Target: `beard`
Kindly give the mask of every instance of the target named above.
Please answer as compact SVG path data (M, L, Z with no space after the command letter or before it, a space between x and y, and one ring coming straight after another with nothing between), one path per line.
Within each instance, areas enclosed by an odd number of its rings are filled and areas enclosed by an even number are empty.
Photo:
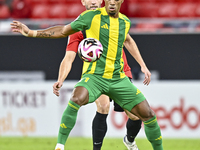
M114 12L109 12L110 17L111 16L115 16L116 13Z

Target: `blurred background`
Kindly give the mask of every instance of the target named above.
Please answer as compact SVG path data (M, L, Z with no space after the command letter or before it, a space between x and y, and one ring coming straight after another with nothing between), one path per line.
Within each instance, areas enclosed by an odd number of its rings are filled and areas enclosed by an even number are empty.
M11 33L10 23L14 20L18 20L22 22L32 29L41 29L56 25L60 25L67 24L74 20L85 9L82 5L80 0L0 0L0 136L57 136L60 119L70 97L73 87L81 77L82 61L77 57L73 64L72 69L61 90L61 96L57 97L53 95L52 88L53 83L57 80L59 66L64 56L67 42L67 38L59 39L45 39L27 38L15 33ZM156 114L163 133L163 137L176 138L200 138L200 68L200 0L124 0L120 11L128 16L132 23L131 28L129 33L136 42L142 55L144 60L152 74L152 80L148 88L141 84L144 77L140 70L139 66L134 60L130 54L126 51L128 62L132 70L134 84L143 92ZM81 108L76 125L70 136L76 136L91 137L91 122L95 114L96 108L95 104L90 104ZM112 105L108 119L108 137L123 137L125 133L125 123L127 118L125 114L114 112ZM145 137L144 131L140 131L139 137Z

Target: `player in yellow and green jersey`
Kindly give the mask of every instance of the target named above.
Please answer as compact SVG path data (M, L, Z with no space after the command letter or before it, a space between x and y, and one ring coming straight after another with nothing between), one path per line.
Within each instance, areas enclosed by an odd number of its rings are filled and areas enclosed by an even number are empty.
M101 150L103 143L103 141L107 131L107 124L106 120L109 112L111 99L106 95L102 94L95 102L97 107L97 110L94 118L92 122L92 132L93 150ZM65 55L60 65L58 77L57 81L55 82L53 86L53 90L55 95L59 96L59 92L63 84L63 81L67 78L69 73L70 73L72 65L75 59L76 54L78 50L78 46L83 39L87 37L85 31L80 31L68 36L68 42ZM136 143L135 139L141 128L142 121L139 118L132 114L128 111L121 108L117 103L113 102L114 106L114 111L121 112L125 112L129 118L126 123L126 134L123 139L123 143L124 143L128 150L139 150ZM102 0L81 0L82 5L85 6L86 10L94 10L101 7ZM127 77L132 81L132 76L131 69L128 64L125 53L123 51L122 59L123 57L124 65L124 69L123 69ZM103 25L102 27L108 29L107 25Z
M105 94L111 98L123 108L135 115L143 121L147 138L151 143L154 150L163 150L162 143L162 138L160 128L157 122L156 115L151 109L146 99L139 89L133 85L123 71L122 49L123 45L129 50L130 54L134 57L141 67L141 71L145 74L144 84L149 84L151 74L145 64L134 41L132 39L128 33L130 28L130 20L125 16L119 12L123 0L105 0L105 7L94 10L89 10L84 12L74 21L70 24L63 26L57 26L42 30L31 30L26 26L20 22L14 20L11 26L14 32L19 32L28 37L51 38L61 38L82 30L86 30L86 36L98 39L103 45L104 50L101 58L95 62L91 63L84 63L83 75L80 81L75 86L71 97L67 107L63 114L59 131L57 144L55 150L64 150L65 143L71 131L75 124L78 111L81 106L95 101L100 95Z
M125 16L121 14L119 14L119 18L113 18L108 16L105 7L101 8L99 8L94 11L92 11L88 10L81 14L77 20L71 23L71 27L76 31L78 31L86 29L86 37L92 37L99 40L102 43L104 51L99 61L97 61L93 63L84 63L83 70L83 75L86 74L94 74L102 76L104 78L110 79L115 78L123 78L125 77L125 73L123 71L123 67L122 50L124 41L128 32L130 28L130 20Z

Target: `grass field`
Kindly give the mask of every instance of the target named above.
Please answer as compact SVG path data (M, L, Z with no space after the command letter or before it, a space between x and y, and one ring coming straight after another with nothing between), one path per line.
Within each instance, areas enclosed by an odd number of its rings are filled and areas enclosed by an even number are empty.
M21 138L7 137L0 137L0 150L54 150L55 144L56 142L56 138L35 138L25 137ZM164 139L163 142L164 150L200 150L200 139ZM92 150L92 139L90 138L69 138L66 144L65 149L66 150ZM126 150L126 148L123 144L122 139L118 138L114 139L115 138L105 138L102 150ZM145 139L137 139L136 141L138 146L140 150L152 150L150 143Z

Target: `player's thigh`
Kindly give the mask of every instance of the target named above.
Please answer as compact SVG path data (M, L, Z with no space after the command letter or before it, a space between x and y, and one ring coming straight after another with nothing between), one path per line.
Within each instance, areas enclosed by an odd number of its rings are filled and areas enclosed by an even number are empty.
M75 86L75 88L81 86L87 89L87 90L89 94L89 102L87 103L91 103L93 102L98 98L101 96L102 92L104 89L105 88L106 88L104 81L101 80L101 78L99 78L93 75L87 74L85 75L84 75L81 79Z
M89 100L89 95L88 91L85 87L81 86L77 86L79 87L75 87L72 93L70 100L81 106L87 104Z
M97 112L101 113L102 114L108 114L110 106L110 100L108 96L106 95L101 95L95 102L97 106Z
M135 115L141 119L142 121L146 121L153 117L155 114L151 108L150 107L147 101L148 100L145 100L143 101L135 106L136 107L132 108L131 113L135 114Z
M140 103L146 99L139 89L131 83L127 76L126 78L116 80L112 82L112 85L108 93L111 98L123 108L129 110L127 111L131 111L134 106Z

